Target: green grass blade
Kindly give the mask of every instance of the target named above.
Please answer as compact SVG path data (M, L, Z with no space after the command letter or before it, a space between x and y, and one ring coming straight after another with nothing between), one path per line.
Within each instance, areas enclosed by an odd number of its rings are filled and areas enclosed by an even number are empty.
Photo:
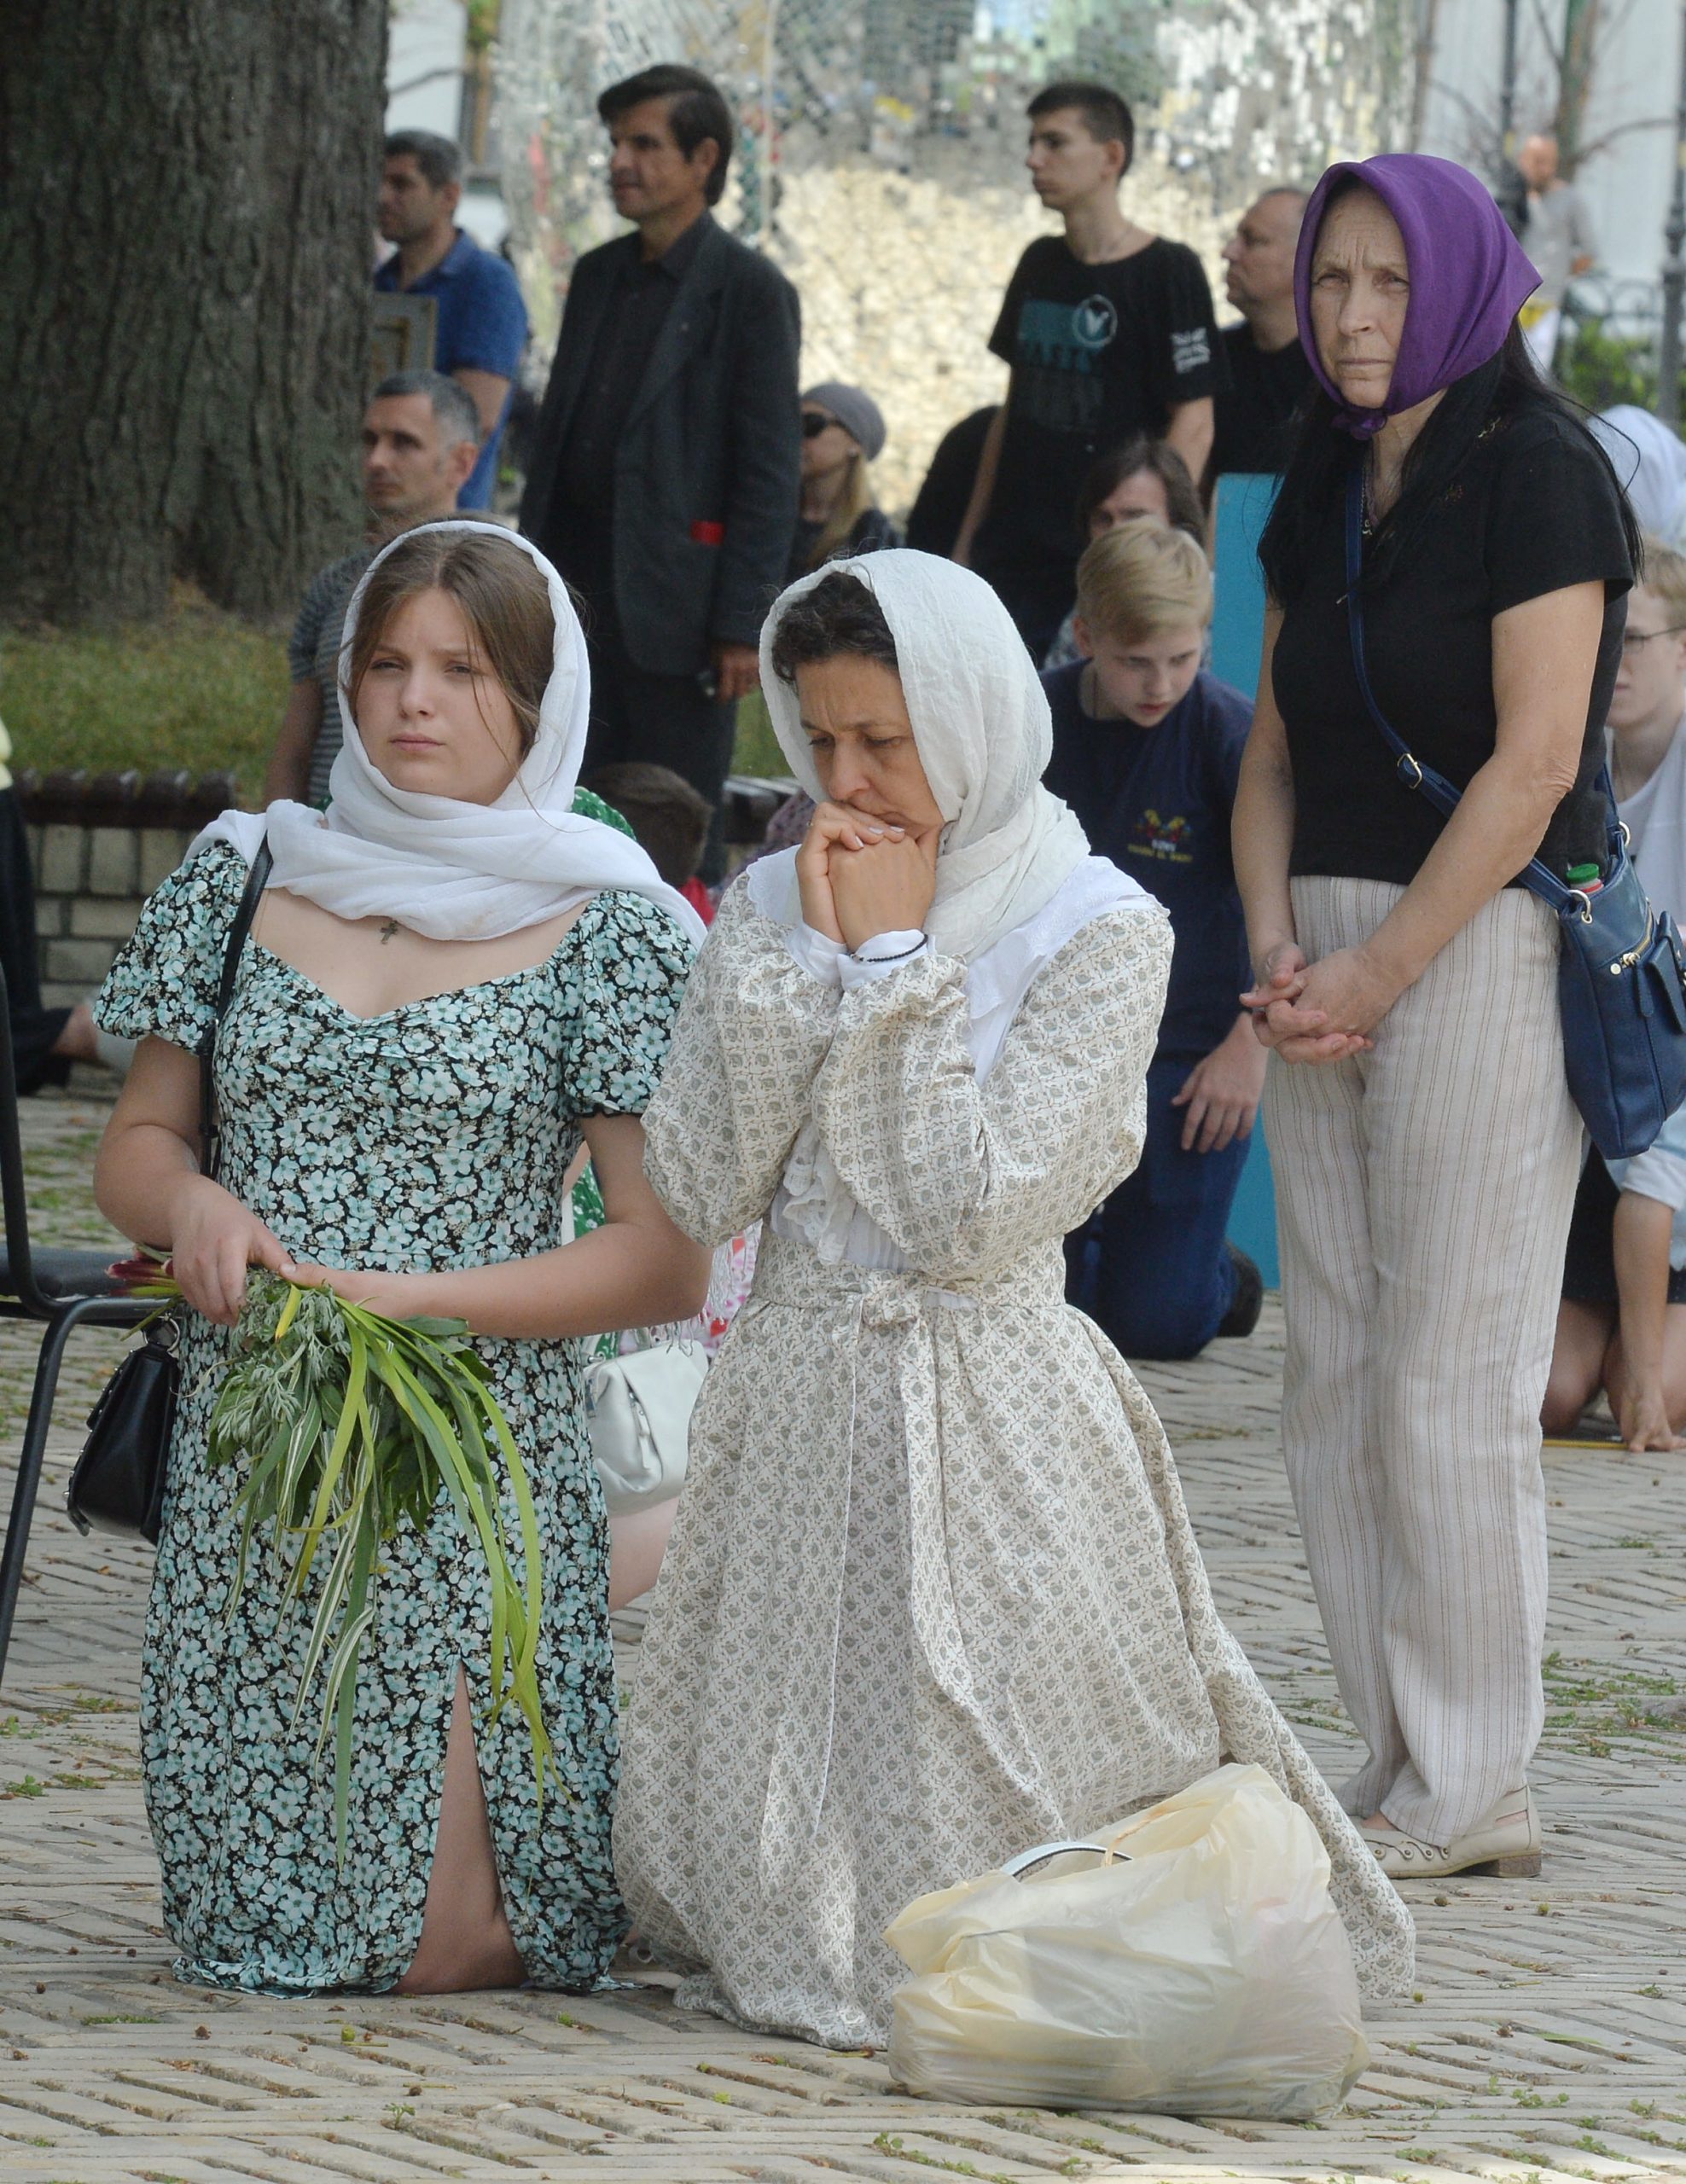
M323 1586L301 1672L292 1722L296 1726L305 1708L310 1687L325 1650L331 1625L344 1602L350 1583L359 1539L358 1530L346 1530L337 1548Z
M323 1532L328 1522L333 1496L354 1435L360 1426L366 1429L367 1417L363 1400L367 1373L367 1347L360 1331L354 1326L350 1329L351 1351L349 1374L332 1441L323 1468L298 1560L307 1571Z
M455 1477L462 1490L460 1498L479 1536L491 1583L492 1677L495 1688L503 1683L508 1613L504 1589L497 1582L501 1542L495 1511L488 1511L468 1471L466 1460L445 1415L404 1362L395 1355L387 1358L382 1375L424 1434L447 1481Z
M375 1618L375 1577L380 1539L371 1513L359 1530L346 1606L346 1622L330 1669L323 1721L324 1734L331 1716L335 1730L335 1832L337 1862L343 1867L347 1844L350 1782L358 1671L363 1640Z
M503 1458L517 1507L523 1549L526 1632L518 1666L531 1673L534 1667L542 1609L542 1554L534 1501L526 1466L506 1418L490 1388L480 1381L469 1381L470 1399L478 1403L486 1417Z
M299 1597L309 1576L310 1562L295 1554L289 1569L287 1560L288 1536L297 1529L294 1513L306 1497L305 1484L319 1451L323 1421L321 1405L313 1391L304 1402L290 1434L277 1487L277 1515L271 1561L277 1576L287 1571L288 1594Z
M494 1394L482 1380L465 1375L451 1382L454 1398L477 1409L491 1428L494 1442L503 1455L520 1519L524 1554L525 1590L519 1587L504 1548L501 1578L510 1587L509 1612L511 1658L508 1683L497 1695L491 1713L493 1720L513 1697L527 1725L532 1752L537 1801L542 1815L547 1767L567 1795L545 1725L537 1675L537 1656L542 1612L543 1571L536 1509L523 1458ZM477 1423L474 1438L484 1445Z

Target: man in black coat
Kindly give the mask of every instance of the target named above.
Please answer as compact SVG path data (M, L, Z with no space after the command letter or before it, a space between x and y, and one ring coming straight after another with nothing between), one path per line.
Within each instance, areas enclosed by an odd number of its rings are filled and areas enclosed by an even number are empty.
M692 782L718 810L701 876L717 880L724 872L717 815L731 753L736 701L757 685L759 633L768 607L782 587L800 492L799 310L791 283L766 259L726 235L710 215L722 192L734 135L730 111L713 83L694 69L658 66L611 88L598 101L612 144L609 179L617 210L637 229L583 256L573 271L521 507L521 528L555 563L584 600L593 674L592 723L586 769L637 761L668 766Z

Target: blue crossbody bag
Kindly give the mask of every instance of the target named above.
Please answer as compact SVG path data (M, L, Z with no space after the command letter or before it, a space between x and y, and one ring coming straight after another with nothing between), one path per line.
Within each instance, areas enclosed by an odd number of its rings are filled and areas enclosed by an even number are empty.
M1557 914L1561 942L1559 990L1567 1075L1571 1095L1600 1153L1610 1159L1632 1158L1650 1147L1668 1117L1686 1100L1686 973L1680 938L1667 912L1653 910L1628 854L1626 830L1619 820L1607 768L1596 782L1608 812L1602 886L1590 893L1567 886L1536 857L1518 876ZM1353 665L1364 705L1394 757L1396 776L1449 817L1462 793L1415 757L1379 708L1368 677L1360 591L1363 543L1363 472L1356 466L1348 478L1346 516L1346 606Z

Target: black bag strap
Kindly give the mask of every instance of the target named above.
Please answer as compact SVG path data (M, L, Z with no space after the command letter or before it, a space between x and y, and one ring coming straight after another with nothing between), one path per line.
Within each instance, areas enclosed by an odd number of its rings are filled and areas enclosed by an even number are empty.
M1363 537L1363 463L1358 462L1348 473L1346 504L1346 600L1352 660L1359 689L1369 715L1394 757L1396 775L1404 786L1421 794L1448 818L1461 802L1461 793L1439 772L1419 761L1382 712L1375 696L1367 671L1361 591ZM1584 897L1561 880L1537 857L1518 874L1526 886L1560 913L1572 904L1584 908ZM1597 778L1609 811L1613 814L1613 790L1606 768Z
M270 874L273 858L265 836L254 857L225 946L213 1017L197 1049L200 1069L200 1171L215 1181L220 1164L220 1130L217 1117L214 1077L215 1044L233 996L239 961Z

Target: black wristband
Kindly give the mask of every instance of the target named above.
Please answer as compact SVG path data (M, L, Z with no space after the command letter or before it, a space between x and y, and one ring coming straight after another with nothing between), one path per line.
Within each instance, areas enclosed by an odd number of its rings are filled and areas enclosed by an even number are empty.
M906 960L927 947L928 936L921 932L918 940L913 946L890 956L869 956L858 950L850 951L853 961L863 964L891 963Z

